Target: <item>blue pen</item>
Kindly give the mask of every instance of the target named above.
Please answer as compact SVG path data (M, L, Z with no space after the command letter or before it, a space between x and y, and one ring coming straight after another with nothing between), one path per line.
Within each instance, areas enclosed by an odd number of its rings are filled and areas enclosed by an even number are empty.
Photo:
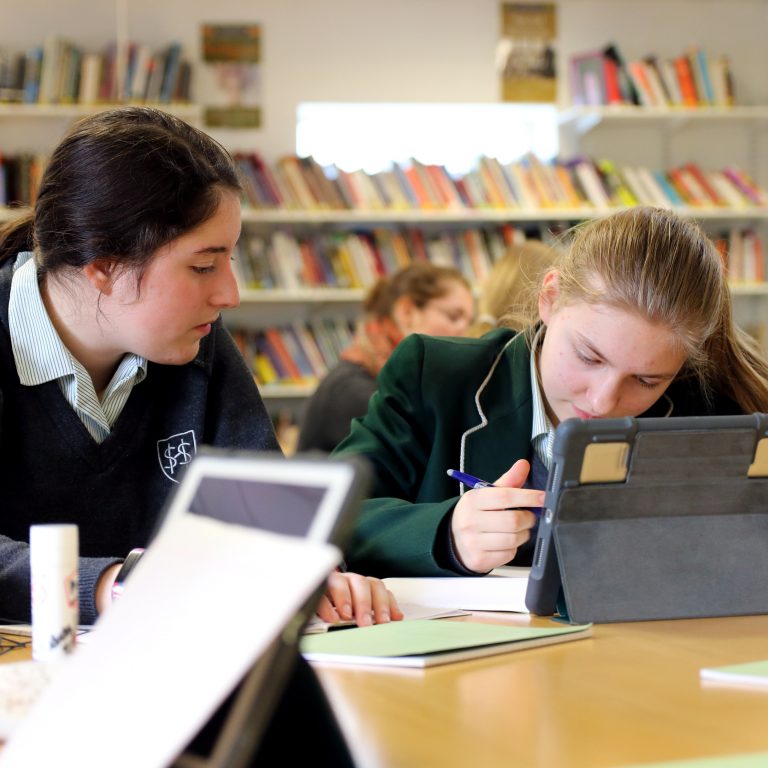
M447 474L452 478L467 486L470 489L486 487L494 487L492 483L483 480L466 473L452 469L448 469Z

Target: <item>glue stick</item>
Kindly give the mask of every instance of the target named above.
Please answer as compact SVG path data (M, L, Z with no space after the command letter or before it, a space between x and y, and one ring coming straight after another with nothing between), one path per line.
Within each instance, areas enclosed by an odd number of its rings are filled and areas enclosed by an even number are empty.
M32 643L33 659L42 661L53 659L74 650L79 621L78 538L78 529L76 525L66 524L44 524L30 526L30 551L32 606Z

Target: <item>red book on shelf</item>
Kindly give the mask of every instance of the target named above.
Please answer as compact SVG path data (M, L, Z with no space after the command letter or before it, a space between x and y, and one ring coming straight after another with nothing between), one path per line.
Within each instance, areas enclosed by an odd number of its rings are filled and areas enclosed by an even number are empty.
M460 209L464 207L462 200L456 188L454 181L447 172L444 166L433 164L428 164L426 168L433 182L434 186L439 193L444 207L451 209Z
M299 249L302 260L301 278L303 283L309 286L326 285L325 274L317 254L314 244L309 242L304 241L299 243Z
M368 246L373 263L375 272L378 277L385 276L389 271L382 255L381 249L374 235L363 235Z
M635 60L628 62L627 67L629 74L640 100L641 106L657 106L657 99L654 92L648 77L647 66L645 62L641 60Z
M622 96L619 77L620 75L617 63L611 58L603 56L603 64L606 102L608 105L625 103Z
M485 157L481 157L479 161L479 170L483 185L486 194L486 198L490 203L493 208L503 209L509 206L504 196L504 191L499 185L498 180L491 168L492 159Z
M422 229L407 229L409 249L412 255L412 261L428 261L429 259L426 245L424 239L424 235Z
M728 251L729 246L728 241L727 234L721 232L719 235L713 236L713 242L721 258L723 266L727 275L729 266Z
M695 206L707 205L707 200L701 198L697 191L690 183L690 179L683 168L672 168L667 173L667 177L686 205Z
M713 203L719 206L723 206L727 204L711 184L699 166L695 163L687 163L684 167L695 179Z
M674 65L678 77L683 103L686 106L698 106L699 102L699 98L694 79L689 59L687 56L683 55L674 59Z
M754 277L757 282L765 282L765 255L763 243L761 236L757 233L754 233Z
M262 179L264 187L268 190L276 205L281 206L285 205L286 201L278 184L273 175L271 170L267 164L257 152L251 153L251 162L261 180Z
M403 169L403 171L416 197L420 208L428 210L434 209L436 206L427 189L417 169L413 164Z

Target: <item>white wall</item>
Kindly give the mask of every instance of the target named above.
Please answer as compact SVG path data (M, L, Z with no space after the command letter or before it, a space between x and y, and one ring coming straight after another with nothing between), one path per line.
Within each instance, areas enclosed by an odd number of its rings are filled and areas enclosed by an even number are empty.
M494 64L494 47L499 35L499 2L493 0L245 0L116 0L0 0L0 45L20 50L57 31L86 46L97 48L114 35L116 7L125 6L129 37L160 46L177 37L194 60L200 57L199 27L202 22L259 22L264 32L263 94L264 126L260 131L228 132L220 136L233 148L255 147L270 157L293 150L296 104L308 100L477 102L496 101L499 90ZM562 57L616 41L628 59L651 52L670 57L695 42L714 52L730 53L741 102L768 104L765 39L768 28L768 4L762 0L559 0L559 40ZM212 81L202 69L197 73L196 96L203 101Z
M114 35L116 7L125 7L128 36L160 47L173 38L181 40L193 60L200 57L199 27L202 22L257 22L263 26L263 128L257 131L225 131L215 135L232 149L257 148L269 158L294 150L294 123L297 103L308 100L478 102L497 100L500 88L494 66L494 48L499 35L500 3L496 0L231 0L25 0L0 0L0 45L17 50L41 42L46 33L59 32L84 46L96 49ZM652 52L664 57L678 54L689 44L698 43L713 53L726 51L731 57L741 102L768 104L768 83L764 42L768 25L768 4L763 0L559 0L559 44L562 57L615 41L628 59ZM210 76L200 68L196 75L196 96L201 102L212 85ZM12 140L45 141L37 136L38 127L31 125L23 131L15 129ZM6 135L0 132L0 148L8 149ZM566 82L566 67L561 67L563 90Z

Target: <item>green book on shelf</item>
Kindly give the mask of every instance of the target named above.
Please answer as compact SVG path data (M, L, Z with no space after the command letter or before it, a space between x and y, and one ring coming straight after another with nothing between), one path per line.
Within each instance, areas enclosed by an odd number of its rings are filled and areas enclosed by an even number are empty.
M301 653L310 661L363 665L415 667L421 668L569 641L591 636L591 625L562 625L554 623L546 627L524 627L465 621L458 622L443 620L408 620L367 627L332 630L325 634L306 636L301 645Z

